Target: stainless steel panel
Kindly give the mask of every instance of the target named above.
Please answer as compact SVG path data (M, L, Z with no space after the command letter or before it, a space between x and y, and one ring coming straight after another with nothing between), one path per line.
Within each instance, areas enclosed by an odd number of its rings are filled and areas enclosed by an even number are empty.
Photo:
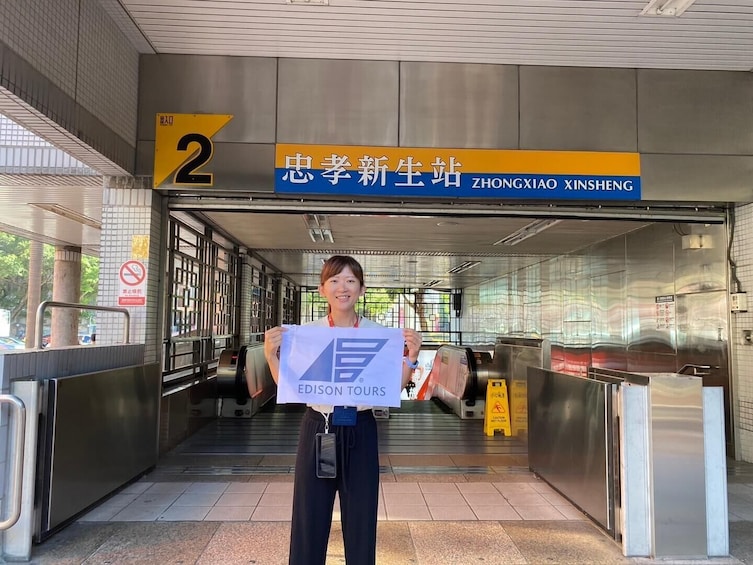
M619 479L620 491L618 521L618 530L621 535L623 554L628 557L645 556L652 555L653 542L652 537L653 525L651 517L651 506L650 447L648 391L646 386L628 386L620 386L617 394L620 412L619 421Z
M688 556L705 557L707 553L703 411L702 379L695 377L679 377L675 375L655 375L650 378L649 392L653 482L654 549L656 556Z
M675 296L674 275L674 247L672 243L671 226L655 225L640 231L628 234L626 243L628 328L628 350L664 354L672 354L676 353L674 328L663 323L658 317L656 298L662 296Z
M526 329L524 323L524 315L525 305L521 291L521 282L525 280L525 271L518 271L510 274L510 285L508 293L508 303L509 307L508 318L508 334L525 335Z
M641 154L642 200L658 200L684 202L750 202L753 197L749 181L753 176L753 158L749 155L695 155Z
M520 149L603 151L637 151L636 108L636 78L634 70L628 69L522 66L520 70Z
M562 361L564 353L562 349L563 342L564 298L560 285L564 261L562 257L543 263L540 270L541 276L542 314L540 331L542 337L548 340L551 344L552 360ZM528 328L532 333L536 328Z
M400 67L400 146L468 148L513 149L518 148L518 72L515 66L451 63L401 62Z
M593 367L598 367L616 370L627 370L627 342L626 338L627 324L625 307L626 287L625 283L626 273L618 271L592 278L592 330L591 359Z
M531 367L547 369L551 368L551 345L547 339L519 338L512 336L498 336L494 348L493 362L498 378L506 379L508 386L508 395L510 403L510 418L512 435L524 438L528 432L527 369Z
M725 437L729 452L733 453L733 425L731 409L731 389L728 353L728 308L726 291L722 291L687 294L678 296L677 311L677 339L678 349L675 372L687 364L696 365L695 374L701 377L704 387L721 387L723 391L725 422Z
M216 143L215 153L210 166L215 173L214 182L217 189L226 189L232 191L274 192L274 145L257 144Z
M675 285L677 294L718 291L726 289L727 277L726 263L727 259L727 240L725 226L719 225L705 225L675 224L673 243L676 250L675 255Z
M626 269L626 242L624 236L619 236L597 244L588 249L588 254L591 260L591 272L593 277L616 272L624 272ZM636 225L637 229L643 225Z
M529 447L529 467L587 514L607 531L614 532L614 516L615 470L612 466L614 450L612 413L612 390L615 385L541 369L528 368Z
M91 347L50 348L42 350L27 349L22 351L13 352L14 362L9 362L3 367L2 378L8 382L18 379L25 379L32 375L39 380L68 376L72 374L96 372L142 363L145 355L145 344L137 344L100 345Z
M213 139L218 142L249 143L275 143L275 125L277 70L277 60L272 58L210 56L161 54L142 56L140 62L138 140L153 140L155 135L155 114L162 112L234 114L233 119Z
M727 457L724 446L725 440L725 411L722 399L723 392L720 387L703 387L703 408L704 440L707 534L707 553L709 557L726 556L730 555L729 534L729 517L727 469L728 468ZM735 468L730 464L731 469Z
M158 363L61 378L50 379L50 405L47 412L46 453L50 456L45 468L50 477L43 498L42 534L58 526L156 464L158 455L158 423L161 381L161 373Z
M591 354L592 330L592 306L590 302L591 291L590 262L588 257L573 255L566 258L563 262L563 278L560 283L563 295L563 317L562 334L564 350L564 371L570 374L585 375L589 366L592 365Z
M637 350L629 350L627 353L627 370L633 372L672 372L676 370L677 358L674 353L668 354L657 353L649 351Z
M395 62L354 60L282 59L279 61L277 122L277 143L286 143L396 146L398 141L399 64Z
M523 319L524 328L534 328L541 327L541 321L543 309L542 304L541 287L539 283L541 269L539 263L527 269L523 290L525 307L523 311Z
M721 155L753 155L753 76L749 73L714 71L698 71L643 69L637 71L638 145L640 153L683 153Z
M31 487L35 482L37 474L38 449L37 442L40 420L39 416L41 399L40 382L33 380L19 380L10 383L10 392L20 398L26 407L25 424L25 435L23 449L24 456L22 484L30 487L21 489L22 503L21 514L17 523L3 533L3 542L2 547L3 559L7 561L29 561L32 550L32 542L36 525L35 510L35 489Z

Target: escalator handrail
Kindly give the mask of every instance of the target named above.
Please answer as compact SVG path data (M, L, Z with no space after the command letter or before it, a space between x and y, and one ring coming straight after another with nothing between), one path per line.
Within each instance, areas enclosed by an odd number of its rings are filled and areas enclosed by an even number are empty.
M246 364L246 357L248 346L244 345L238 350L237 355L235 378L235 383L236 401L240 404L244 404L251 394L248 388L245 372Z

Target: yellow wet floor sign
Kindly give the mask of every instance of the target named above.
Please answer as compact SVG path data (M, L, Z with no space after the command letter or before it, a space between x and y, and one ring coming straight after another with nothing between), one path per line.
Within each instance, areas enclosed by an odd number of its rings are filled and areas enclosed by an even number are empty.
M501 430L505 436L512 436L511 429L508 397L506 381L502 379L489 379L487 385L486 399L484 421L484 431L486 435L493 436L496 430Z
M528 426L527 405L527 382L523 380L514 380L511 382L510 399L510 404L512 429L515 436L519 435L521 431L526 431Z

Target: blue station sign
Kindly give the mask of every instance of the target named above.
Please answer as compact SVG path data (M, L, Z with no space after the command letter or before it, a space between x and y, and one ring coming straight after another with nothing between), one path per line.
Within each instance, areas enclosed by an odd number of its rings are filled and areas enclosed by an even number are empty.
M275 160L275 193L355 196L468 198L637 201L641 198L640 155L636 153L459 149L277 144Z

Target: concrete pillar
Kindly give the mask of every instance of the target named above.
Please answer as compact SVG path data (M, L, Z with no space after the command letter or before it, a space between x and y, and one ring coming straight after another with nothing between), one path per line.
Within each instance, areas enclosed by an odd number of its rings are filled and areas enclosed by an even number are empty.
M53 274L53 301L73 303L78 303L80 299L81 271L81 247L56 247ZM78 329L79 311L75 309L61 308L52 308L51 337L50 345L55 347L78 345Z
M130 342L145 344L145 363L160 361L163 323L163 310L161 285L163 268L161 262L165 245L162 240L162 233L165 222L162 195L152 189L150 177L121 177L107 176L104 180L100 260L100 277L98 291L98 306L126 307L131 317ZM124 317L118 313L97 312L96 345L122 343ZM135 289L123 284L121 276L136 273L138 269L124 269L124 265L133 261L145 266L146 276L143 286L139 290L143 291L143 304L133 303L125 293Z
M28 271L27 294L27 301L25 339L25 344L27 348L33 348L35 345L35 340L37 331L36 324L36 312L41 300L41 282L43 251L43 243L35 241L30 241L30 254Z

